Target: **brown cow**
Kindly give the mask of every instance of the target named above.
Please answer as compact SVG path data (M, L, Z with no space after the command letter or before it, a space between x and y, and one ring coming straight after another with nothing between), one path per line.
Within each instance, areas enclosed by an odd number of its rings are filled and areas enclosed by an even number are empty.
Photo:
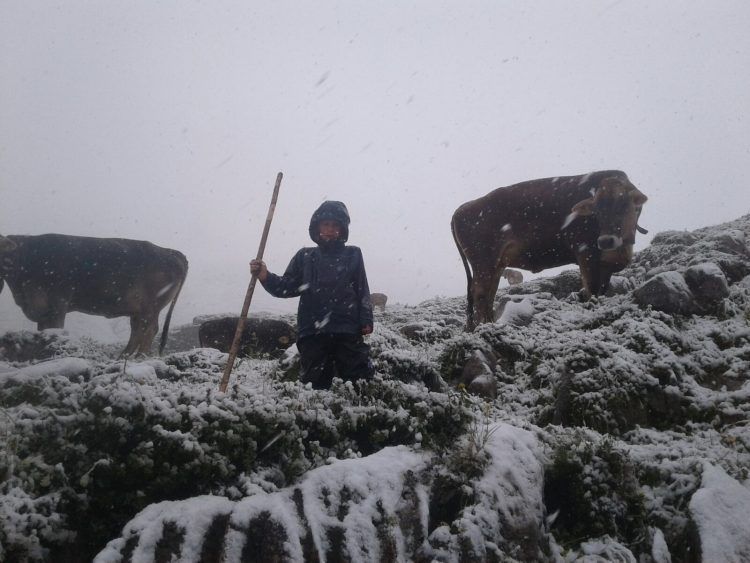
M380 311L384 311L385 309L388 297L382 293L371 293L370 296L371 303L373 307L378 307Z
M493 304L502 272L507 267L521 268L535 273L550 268L575 263L579 264L582 280L582 298L604 293L613 273L621 270L631 261L636 229L643 233L647 232L637 225L642 206L648 199L629 180L624 172L611 170L594 172L584 175L533 180L497 189L480 198L461 205L452 216L451 229L467 274L467 330L474 330L476 323L493 322Z
M67 313L74 311L111 318L122 316L130 317L131 332L129 340L121 356L150 353L151 345L158 330L158 313L171 302L164 324L160 346L160 354L166 343L172 311L186 277L188 264L184 255L178 251L159 247L149 242L125 239L84 237L55 234L34 236L11 235L0 238L0 280L7 282L15 301L30 320L37 323L37 329L63 328Z

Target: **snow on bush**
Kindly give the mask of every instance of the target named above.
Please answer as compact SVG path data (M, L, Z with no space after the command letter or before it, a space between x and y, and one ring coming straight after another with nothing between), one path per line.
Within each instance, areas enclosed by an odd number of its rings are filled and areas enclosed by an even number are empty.
M747 488L750 466L750 272L748 216L725 225L695 231L659 233L620 275L619 291L587 302L579 300L580 281L576 270L500 290L497 303L513 303L497 321L465 334L465 298L434 298L415 307L393 305L376 315L375 332L369 339L378 377L355 385L337 380L330 391L315 391L298 383L294 348L279 360L245 359L237 363L228 393L217 392L227 354L199 348L136 361L115 361L120 346L71 337L64 331L6 333L0 344L0 561L65 561L88 560L156 560L155 551L175 558L221 552L242 558L261 551L288 561L326 552L330 558L378 553L383 560L528 560L573 561L596 557L624 560L685 560L717 548L706 540L721 525L721 507L732 504L724 492ZM727 282L708 294L715 301L695 314L670 314L637 304L632 293L659 274ZM750 533L740 525L721 546L721 558L744 560ZM467 393L481 377L492 383L492 393L481 398ZM417 459L412 471L397 471ZM382 504L366 500L371 492Z
M0 374L0 399L11 431L4 440L6 455L0 459L0 474L5 476L2 492L7 496L13 488L21 488L34 498L56 492L45 504L47 512L59 512L57 519L36 523L8 508L6 519L14 523L0 528L2 543L32 553L35 544L54 547L56 539L75 529L77 545L98 545L115 536L134 512L157 501L212 493L238 499L253 491L248 475L274 467L281 487L330 458L362 457L394 443L438 447L449 442L461 432L467 418L460 399L389 381L378 381L357 385L339 383L331 392L316 392L299 385L260 378L249 362L239 367L236 376L242 380L226 394L217 393L219 362L226 357L206 350L169 356L163 361L98 363L79 358L63 358ZM202 370L188 369L183 380L173 365L183 366L188 353ZM8 533L22 521L24 533Z

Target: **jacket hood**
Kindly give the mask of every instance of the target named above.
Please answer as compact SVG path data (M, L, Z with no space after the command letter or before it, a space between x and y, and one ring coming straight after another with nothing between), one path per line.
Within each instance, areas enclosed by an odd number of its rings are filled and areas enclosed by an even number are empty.
M327 220L335 220L342 225L341 237L337 240L344 242L348 241L350 219L348 211L344 203L337 201L325 201L320 206L313 214L310 222L309 231L310 237L316 244L320 244L319 231L318 225L320 221Z

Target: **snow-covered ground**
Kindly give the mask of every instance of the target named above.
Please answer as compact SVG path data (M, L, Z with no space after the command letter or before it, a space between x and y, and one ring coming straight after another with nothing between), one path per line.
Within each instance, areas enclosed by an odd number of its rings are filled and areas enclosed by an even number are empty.
M502 289L497 298L498 321L465 334L464 297L433 299L416 306L391 306L376 315L375 333L368 338L379 376L367 384L336 383L330 391L314 391L296 382L294 349L280 360L244 358L234 370L228 393L217 391L226 354L188 345L163 357L124 362L114 359L121 346L59 331L0 334L0 561L285 561L330 560L373 561L750 561L750 333L750 215L733 222L692 232L661 232L613 282L613 294L583 303L573 293L580 285L576 270Z

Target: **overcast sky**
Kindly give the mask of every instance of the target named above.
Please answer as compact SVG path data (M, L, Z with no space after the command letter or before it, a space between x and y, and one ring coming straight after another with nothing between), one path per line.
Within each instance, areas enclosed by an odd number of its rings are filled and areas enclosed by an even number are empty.
M495 188L529 179L621 168L649 198L640 220L651 234L638 236L636 251L661 229L692 229L734 219L750 211L750 5L748 1L446 1L302 1L0 0L0 234L58 233L142 239L185 252L191 267L175 313L178 324L204 313L240 312L249 279L248 260L256 255L277 171L285 175L264 259L272 271L282 272L297 249L311 245L307 231L311 213L325 198L345 201L351 213L350 243L362 248L372 291L386 292L391 300L412 305L435 296L464 295L465 274L448 226L455 207ZM271 298L258 286L251 311L293 311L297 303ZM0 317L28 327L6 288L0 296Z

